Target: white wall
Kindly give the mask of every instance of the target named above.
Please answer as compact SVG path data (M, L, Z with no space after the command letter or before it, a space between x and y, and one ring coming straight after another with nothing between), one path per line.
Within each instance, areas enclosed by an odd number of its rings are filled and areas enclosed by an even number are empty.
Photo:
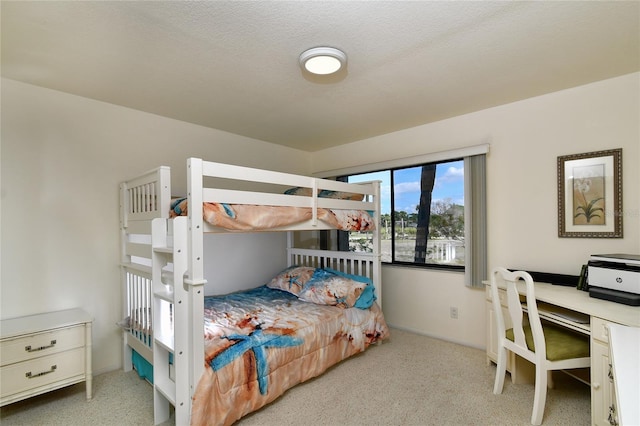
M79 306L94 315L94 366L97 373L121 367L121 339L115 323L122 318L119 277L118 182L161 164L172 166L174 194L184 194L186 157L195 156L212 160L304 174L490 142L491 146L488 158L489 212L489 263L575 275L591 253L616 252L640 253L639 149L640 75L636 73L358 142L310 154L198 126L8 80L2 78L1 183L1 248L0 317L5 318ZM484 347L484 304L482 291L466 288L460 273L427 271L384 266L384 311L390 324L477 347ZM556 156L623 147L624 187L624 239L558 239L556 228ZM459 320L449 319L449 306L458 306ZM222 250L224 243L211 243L210 250Z
M488 142L491 147L487 159L488 211L488 255L490 267L500 265L531 270L577 275L592 253L640 253L640 101L640 73L628 75L538 97L317 152L312 159L312 173L463 147ZM384 313L390 324L474 346L484 347L484 297L482 291L465 288L462 274L401 268L388 266L383 268ZM556 164L558 156L623 147L624 239L593 239L559 238L557 232L557 181ZM450 306L458 306L459 320L449 319Z
M296 173L308 173L310 154L227 133L9 80L2 78L1 181L1 319L81 306L95 318L93 347L94 371L98 373L119 368L122 361L121 336L115 323L122 318L119 252L118 183L123 180L160 165L172 166L173 194L184 194L186 186L186 158L192 156L218 161ZM216 258L224 264L222 256L230 250L221 250Z
M205 287L205 295L212 295L226 294L235 291L254 288L259 284L265 284L287 265L286 250L275 250L276 247L286 247L286 233L281 233L219 234L205 234L204 239L204 247L205 253L204 274L207 280Z

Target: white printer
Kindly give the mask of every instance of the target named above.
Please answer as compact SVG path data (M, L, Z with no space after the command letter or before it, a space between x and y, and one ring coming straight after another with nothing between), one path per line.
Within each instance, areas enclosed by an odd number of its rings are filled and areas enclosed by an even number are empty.
M640 255L628 254L606 254L602 255L591 255L588 264L588 283L590 296L603 299L634 306L640 306Z

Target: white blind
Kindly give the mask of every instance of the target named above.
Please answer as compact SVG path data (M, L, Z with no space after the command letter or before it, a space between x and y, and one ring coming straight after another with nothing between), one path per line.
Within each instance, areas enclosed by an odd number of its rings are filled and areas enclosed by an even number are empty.
M465 182L465 285L469 287L483 287L483 280L487 280L487 245L486 190L486 154L465 157Z

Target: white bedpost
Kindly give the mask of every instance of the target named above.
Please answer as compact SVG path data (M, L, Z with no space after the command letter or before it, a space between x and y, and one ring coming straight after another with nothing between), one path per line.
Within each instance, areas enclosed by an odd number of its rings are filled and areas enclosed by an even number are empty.
M203 163L201 159L191 158L187 160L188 231L188 263L187 276L184 281L189 290L188 305L189 303L190 326L188 332L190 345L186 350L189 351L189 371L190 375L189 392L192 397L204 369L204 286L206 282L204 278L203 217ZM191 410L191 399L189 399L189 414Z
M157 202L157 211L158 217L168 218L169 216L171 201L171 178L170 167L166 166L160 166L157 170L157 182L158 187L155 195Z
M287 234L287 251L286 249L287 257L287 267L289 267L293 265L294 264L293 259L292 249L294 248L294 232L292 231L288 231Z
M123 305L123 318L127 318L130 314L129 297L127 293L127 276L125 268L122 265L130 263L131 259L127 252L127 239L128 209L127 184L123 182L120 185L120 200L119 204L120 210L120 251L121 255L120 262L120 273L121 277L120 282L122 291ZM123 368L125 372L133 370L132 355L132 349L127 343L127 331L123 331L122 335L123 343Z
M375 222L375 229L373 233L373 253L374 257L373 266L373 281L376 287L377 301L378 305L382 308L381 261L381 240L380 236L381 216L380 187L380 181L372 182L374 189L374 202L376 206L374 218Z

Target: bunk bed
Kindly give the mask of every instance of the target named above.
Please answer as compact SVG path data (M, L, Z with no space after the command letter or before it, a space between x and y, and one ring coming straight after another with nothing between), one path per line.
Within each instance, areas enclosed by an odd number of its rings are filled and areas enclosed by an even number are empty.
M267 404L296 384L318 375L334 364L387 337L388 331L381 309L381 282L379 224L379 182L354 184L211 162L191 157L187 162L187 197L172 200L170 168L163 166L122 183L120 189L121 268L124 298L124 363L127 371L135 365L154 385L154 420L157 425L169 419L171 405L175 408L176 424L230 424L246 414ZM205 297L203 233L262 232L287 231L286 268L268 283L257 283L254 289L222 296ZM294 231L336 230L366 231L372 240L372 253L310 249L294 247Z

